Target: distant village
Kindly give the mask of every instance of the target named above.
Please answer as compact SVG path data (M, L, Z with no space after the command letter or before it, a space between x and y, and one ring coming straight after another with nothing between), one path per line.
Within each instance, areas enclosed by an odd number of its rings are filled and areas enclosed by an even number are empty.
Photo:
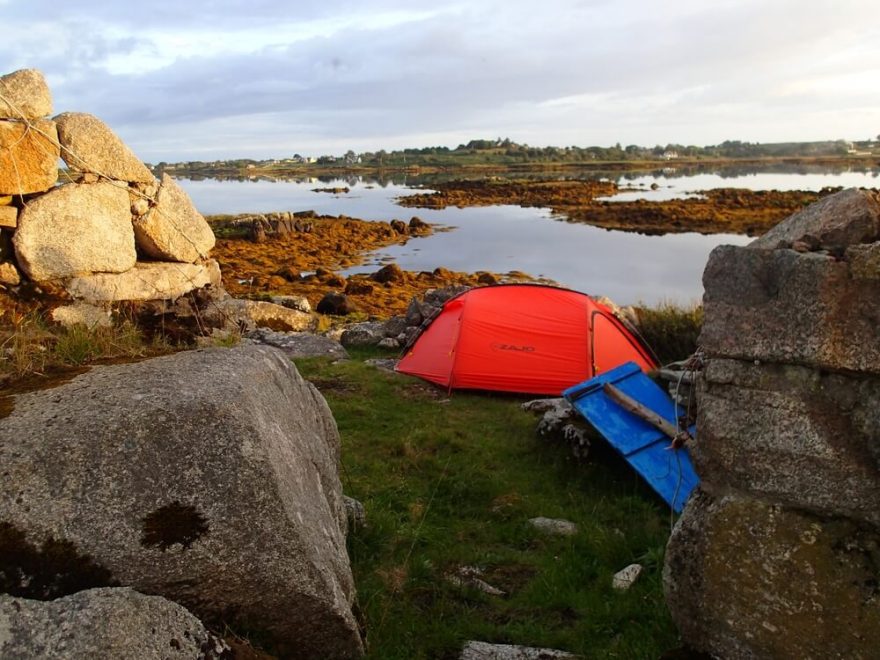
M163 162L147 165L155 172L203 173L224 174L255 172L281 172L286 170L380 168L404 169L422 167L487 166L513 166L527 163L570 164L587 163L696 161L707 160L868 158L880 155L880 134L874 139L859 141L836 140L830 141L778 143L754 143L739 141L725 141L717 145L702 146L671 144L650 147L616 144L610 147L591 146L537 147L517 143L505 138L471 140L454 148L442 146L358 153L350 149L341 155L303 155L296 153L289 157L259 160L249 158L211 161Z

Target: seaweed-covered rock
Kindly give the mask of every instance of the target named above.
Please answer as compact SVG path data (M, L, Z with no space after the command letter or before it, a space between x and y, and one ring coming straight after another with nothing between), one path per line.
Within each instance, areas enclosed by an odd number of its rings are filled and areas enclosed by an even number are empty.
M346 295L342 293L331 291L324 295L318 303L316 307L317 312L323 314L344 316L357 311L356 307Z

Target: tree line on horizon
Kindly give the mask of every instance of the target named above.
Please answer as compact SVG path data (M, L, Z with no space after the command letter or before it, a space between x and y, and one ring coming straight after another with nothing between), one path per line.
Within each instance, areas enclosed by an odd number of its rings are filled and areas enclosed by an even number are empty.
M817 157L876 154L880 145L880 134L876 140L855 141L836 140L804 142L763 143L734 140L727 140L717 145L701 146L676 144L672 143L648 147L632 144L623 146L619 143L609 147L593 146L538 147L517 143L507 138L470 140L455 147L439 146L359 153L349 150L340 156L330 155L309 158L296 154L288 158L260 160L247 158L218 161L190 161L175 163L161 162L151 167L156 170L249 169L309 165L320 167L395 167L488 164L511 165L536 162L559 163L635 161L651 160L666 161L681 159L737 159L760 158Z

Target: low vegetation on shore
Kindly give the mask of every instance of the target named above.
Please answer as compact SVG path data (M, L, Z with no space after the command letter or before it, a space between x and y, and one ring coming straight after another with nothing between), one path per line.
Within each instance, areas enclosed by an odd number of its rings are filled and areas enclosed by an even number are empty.
M127 361L151 357L183 348L158 335L149 338L131 319L121 319L109 326L89 328L83 324L65 327L52 323L35 307L25 311L9 311L0 318L0 396L11 391L16 383L19 389L26 389L24 383L39 387L40 382L97 363L109 361Z

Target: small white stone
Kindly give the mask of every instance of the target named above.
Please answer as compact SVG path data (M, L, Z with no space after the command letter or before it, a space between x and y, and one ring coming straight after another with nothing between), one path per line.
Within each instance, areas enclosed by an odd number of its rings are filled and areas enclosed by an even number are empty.
M577 532L577 525L570 521L562 519L555 519L543 517L537 517L529 520L529 523L538 530L551 535L568 536L574 536Z
M612 584L613 588L620 590L627 590L633 585L640 575L643 570L643 566L639 564L635 563L626 567L614 575Z
M559 650L544 648L537 648L514 645L497 644L475 641L470 641L465 644L459 660L545 660L575 658L573 654Z

